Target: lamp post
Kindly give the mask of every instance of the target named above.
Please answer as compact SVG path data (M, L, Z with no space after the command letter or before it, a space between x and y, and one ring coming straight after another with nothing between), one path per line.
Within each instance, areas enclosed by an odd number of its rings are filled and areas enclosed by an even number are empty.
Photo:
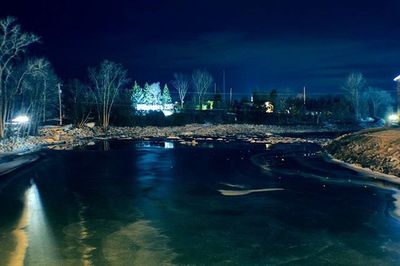
M62 123L62 103L61 92L62 94L61 88L62 84L60 83L57 84L58 88L59 104L59 124L61 127Z
M398 81L397 84L397 112L400 117L400 81Z
M397 89L397 115L400 116L400 75L398 76L393 80L396 82L397 86L396 85Z

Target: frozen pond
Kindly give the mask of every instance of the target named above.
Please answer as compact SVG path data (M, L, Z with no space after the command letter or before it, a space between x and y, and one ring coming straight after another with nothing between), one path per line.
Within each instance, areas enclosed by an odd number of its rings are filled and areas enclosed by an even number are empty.
M398 188L335 164L325 161L318 146L309 144L287 144L271 147L263 145L207 143L194 148L169 142L151 143L147 142L115 141L94 146L85 150L67 151L48 151L42 160L32 166L0 179L0 265L166 265L170 264L187 265L280 265L400 265L400 221L397 217Z

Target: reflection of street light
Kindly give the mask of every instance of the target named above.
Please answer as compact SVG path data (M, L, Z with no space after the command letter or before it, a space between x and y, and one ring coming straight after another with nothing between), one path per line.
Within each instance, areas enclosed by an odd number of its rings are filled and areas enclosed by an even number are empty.
M12 122L16 124L24 124L29 122L29 117L25 115L22 115L18 116L16 118L12 119Z

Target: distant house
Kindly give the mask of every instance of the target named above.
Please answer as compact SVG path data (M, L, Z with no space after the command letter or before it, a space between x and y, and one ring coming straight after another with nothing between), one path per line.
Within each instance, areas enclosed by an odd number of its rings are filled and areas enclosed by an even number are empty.
M136 104L136 110L139 111L143 112L156 111L161 111L163 112L165 116L169 116L173 114L174 112L174 104Z
M272 102L268 101L264 103L265 112L268 113L273 113L274 111L274 104L273 106Z

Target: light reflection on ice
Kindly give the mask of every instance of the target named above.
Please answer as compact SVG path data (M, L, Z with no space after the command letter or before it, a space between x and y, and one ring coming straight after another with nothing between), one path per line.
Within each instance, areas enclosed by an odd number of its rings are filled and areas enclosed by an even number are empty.
M268 192L277 191L281 191L285 189L281 188L265 188L263 189L244 190L218 190L222 195L227 196L242 196L247 195L253 193Z
M14 235L16 243L16 247L14 252L11 257L10 265L22 265L26 264L31 265L49 265L56 262L58 258L56 250L56 245L53 234L49 225L47 219L37 186L33 181L31 187L25 192L24 201L24 207L17 228L14 232Z
M395 192L397 193L393 194L394 201L393 204L394 202L394 207L395 207L392 213L393 213L393 214L396 218L400 219L400 192Z
M164 148L167 149L173 149L174 147L174 143L172 142L164 142Z

